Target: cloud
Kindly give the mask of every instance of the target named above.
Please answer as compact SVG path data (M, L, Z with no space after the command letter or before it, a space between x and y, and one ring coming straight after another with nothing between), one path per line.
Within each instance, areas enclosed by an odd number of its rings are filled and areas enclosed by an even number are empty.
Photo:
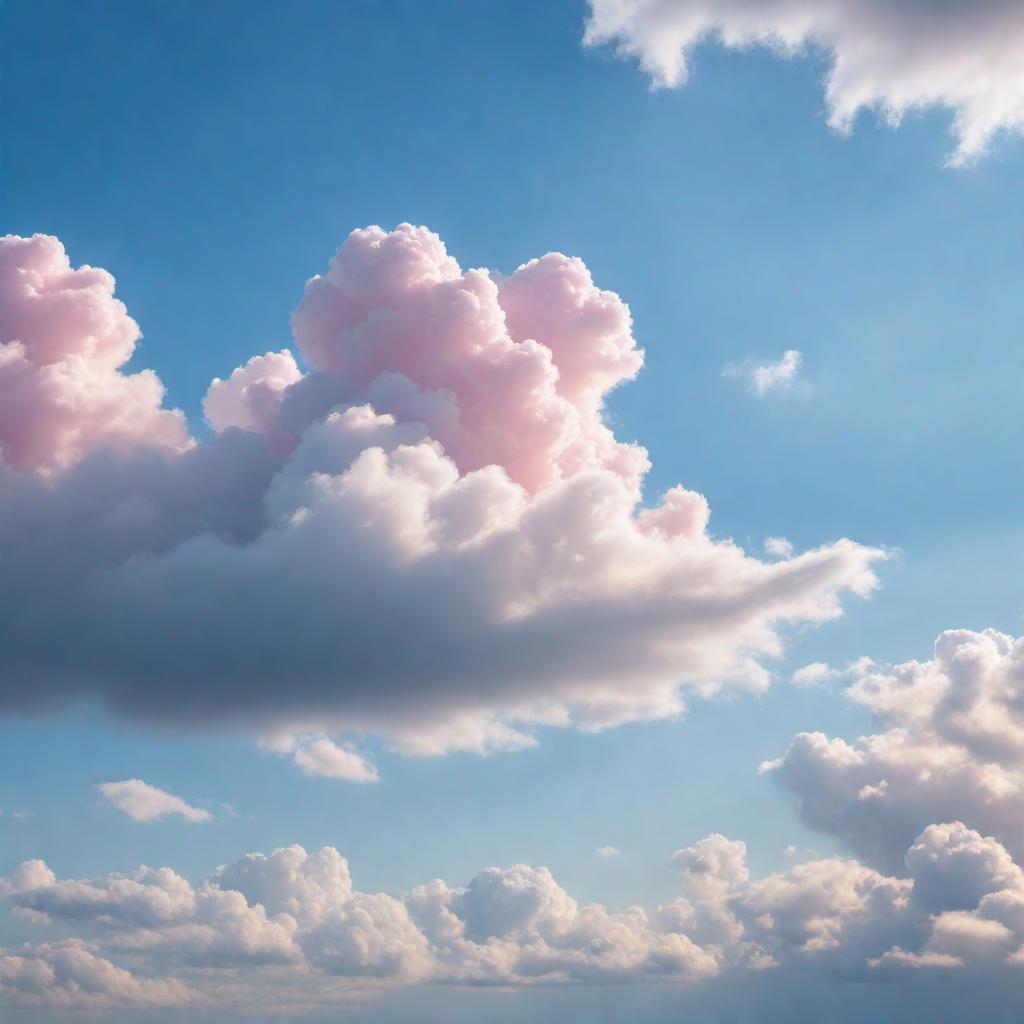
M939 636L930 661L879 667L866 658L847 667L855 679L847 691L849 699L870 709L882 731L850 743L815 732L797 735L783 756L762 767L797 798L800 818L811 827L836 836L861 857L886 870L900 871L903 853L915 835L932 822L959 820L997 839L1014 854L1020 856L1020 823L1024 818L1024 641L995 631L951 630Z
M791 682L796 686L802 688L810 688L815 687L828 680L836 677L839 673L825 662L813 662L794 671L791 677Z
M764 546L766 553L772 557L785 558L791 557L794 551L793 544L786 538L773 536L766 538Z
M870 594L881 552L846 540L764 562L710 531L704 496L675 486L656 503L641 504L647 452L615 438L602 413L608 392L636 375L643 360L621 298L596 286L582 261L553 253L506 274L460 268L437 236L421 227L355 230L322 275L310 280L292 321L304 372L287 350L260 355L210 387L204 408L216 435L205 444L152 432L149 425L182 422L154 405L145 415L129 415L132 435L63 420L60 432L33 430L33 453L0 464L0 553L8 584L0 594L0 708L44 707L90 697L141 721L312 737L293 757L306 769L329 764L368 779L374 768L358 768L351 742L370 733L405 754L518 749L533 744L538 727L602 728L683 714L687 692L710 696L726 687L763 690L788 628L838 617L843 593ZM41 286L27 286L42 252L62 267L68 263L56 239L9 240L2 293L8 306L0 350L19 353L29 344L73 353L78 391L125 388L119 368L137 335L105 272L91 271L56 304L38 302ZM17 402L0 416L3 452L26 452Z
M599 858L607 860L618 858L621 854L621 852L618 848L608 845L597 847L594 852Z
M787 350L776 362L758 363L748 360L738 364L727 364L722 373L722 377L735 378L745 380L752 393L760 398L771 392L781 392L790 391L797 387L799 373L802 363L802 354L796 350ZM809 386L802 383L803 391L808 390Z
M280 409L290 387L302 378L302 373L290 351L286 350L253 357L243 366L235 369L227 380L214 379L209 387L203 403L203 411L208 421L218 433L233 428L256 432L276 440L283 446L287 446L287 437L279 435Z
M195 824L212 820L212 814L207 810L190 805L181 798L138 779L131 779L122 781L102 783L96 787L108 802L137 822L157 821L169 816L177 815Z
M1024 37L1024 12L1015 0L910 0L897 4L876 0L851 3L840 0L591 0L584 41L587 46L613 45L622 57L635 58L657 87L679 87L686 83L694 50L709 39L731 49L763 47L784 56L812 51L824 53L830 64L825 86L829 126L843 133L851 131L861 110L872 110L896 127L907 113L935 107L952 111L956 146L949 162L959 166L983 154L997 132L1024 132L1024 87L1019 72L1019 55Z
M82 933L74 938L0 953L0 999L92 1006L190 1003L233 1010L249 1004L278 1009L337 1004L360 986L428 984L522 986L662 980L678 982L746 977L769 969L799 977L883 977L924 968L946 971L971 966L1014 970L1024 944L1024 875L998 842L955 822L925 828L905 855L907 877L890 877L853 860L830 858L807 861L758 879L750 877L744 844L714 833L673 855L683 891L665 906L610 911L599 903L580 904L541 866L488 867L459 888L436 879L401 896L356 890L346 860L331 846L310 854L298 845L247 856L218 870L195 888L169 868L62 881L41 861L24 862L0 888L13 912L33 927ZM53 969L60 950L73 951L82 965L108 979L78 990ZM138 981L111 961L127 957L148 980Z
M118 371L131 356L140 332L121 302L113 297L114 279L103 269L84 266L73 270L61 243L51 236L37 235L27 238L9 235L0 237L0 460L17 469L49 473L66 468L97 447L128 448L141 442L179 452L190 444L182 414L160 408L164 390L152 370L126 375Z
M339 746L326 737L301 738L291 745L291 756L293 763L308 775L355 782L378 782L379 776L376 767L356 751L347 747Z
M92 952L87 945L77 940L65 940L14 950L0 950L0 1002L19 1007L49 1007L63 1009L111 1010L122 1008L145 1008L188 1005L190 992L176 980L141 979Z

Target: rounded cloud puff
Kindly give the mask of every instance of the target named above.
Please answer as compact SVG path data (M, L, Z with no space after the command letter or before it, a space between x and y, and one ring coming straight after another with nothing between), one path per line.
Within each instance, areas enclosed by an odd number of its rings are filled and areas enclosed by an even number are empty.
M958 819L995 837L1019 857L1020 822L1024 819L1024 641L993 631L951 630L937 638L932 660L881 668L867 660L854 666L857 677L847 692L850 699L869 708L884 731L864 737L852 744L817 733L798 734L783 757L761 766L797 797L800 816L811 827L836 835L861 856L883 869L899 871L908 843L930 823Z
M513 481L533 492L586 468L611 467L635 485L648 464L643 449L618 443L599 416L604 395L615 385L636 375L643 355L635 346L628 309L615 294L597 289L583 263L554 253L525 265L504 281L483 270L462 271L432 232L405 224L389 234L376 227L353 232L335 256L326 275L312 279L292 319L298 350L316 370L333 376L352 393L368 394L383 374L404 376L422 393L449 397L458 413L449 423L435 425L432 434L462 473L499 464ZM416 414L400 400L378 407L405 420Z
M191 444L180 412L162 409L163 388L155 374L147 370L127 376L118 370L130 357L140 333L121 302L113 297L114 279L105 270L85 266L73 270L58 239L40 234L26 238L0 236L0 462L19 469L49 472L65 469L94 449L111 446L125 448L142 443L179 451Z
M705 498L678 486L651 508L641 504L645 450L616 440L601 413L609 390L636 375L642 360L624 302L595 286L583 262L553 253L505 275L460 268L434 233L404 223L391 233L375 227L352 232L321 277L312 278L293 317L296 344L309 369L303 373L288 351L259 355L210 387L204 408L216 436L191 448L178 415L160 409L157 379L119 373L138 333L102 271L72 270L55 240L7 240L6 320L17 358L72 360L80 401L61 405L58 431L38 403L5 409L0 487L0 554L13 582L0 597L5 662L0 669L0 705L23 705L76 695L101 697L117 710L149 719L207 725L243 723L259 731L318 737L322 755L332 734L374 732L408 754L529 746L535 725L599 727L681 714L685 687L709 695L726 685L763 689L770 676L759 659L779 653L783 626L835 617L844 591L865 595L876 585L871 565L884 554L846 540L765 563L709 533ZM109 395L138 388L142 378L155 386L144 415L133 407L124 423L107 412Z

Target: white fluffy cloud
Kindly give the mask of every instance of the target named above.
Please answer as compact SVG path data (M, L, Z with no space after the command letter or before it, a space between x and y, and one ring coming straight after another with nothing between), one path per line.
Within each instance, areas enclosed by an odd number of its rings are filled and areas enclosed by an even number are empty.
M790 391L799 387L806 392L809 386L798 381L802 362L802 354L797 350L787 350L778 360L761 363L751 360L726 365L722 372L722 376L744 380L752 393L758 397L762 397L769 393ZM770 554L785 554L784 550L776 544L776 550L769 550ZM779 538L770 538L777 542Z
M763 690L788 627L837 617L843 593L869 594L881 551L844 540L766 562L710 532L705 498L678 486L649 508L640 501L647 452L615 438L602 414L608 392L636 375L642 362L628 309L616 294L597 288L582 261L551 253L506 275L460 268L431 231L402 224L390 233L375 227L352 232L322 276L311 279L292 321L304 373L288 351L261 354L210 388L204 408L216 435L204 445L152 433L151 425L181 422L158 410L130 419L136 434L76 426L70 411L56 435L11 408L0 416L0 451L24 453L0 463L0 554L8 585L0 590L0 709L97 696L117 711L151 721L240 726L310 737L290 752L303 771L369 781L376 771L350 744L360 735L379 734L393 749L412 754L513 749L533 744L538 725L593 729L682 714L687 691L709 696L726 686ZM75 387L87 395L99 373L108 391L137 334L105 273L90 271L75 288L60 284L73 272L56 239L5 241L2 350L60 353L80 370ZM39 301L48 287L61 302Z
M637 59L656 86L675 87L686 83L694 50L709 39L735 50L761 46L786 56L810 50L823 52L831 63L825 88L829 125L842 132L849 132L861 110L873 110L894 126L908 113L935 106L952 111L956 147L950 162L961 165L984 152L998 131L1024 132L1024 81L1020 73L1020 55L1024 42L1024 8L1015 0L902 0L898 3L883 0L591 0L585 38L587 46L613 45L621 55Z
M47 1007L59 1009L111 1010L127 1008L179 1007L190 1003L189 989L176 980L138 978L95 953L79 940L65 940L11 950L0 950L0 1003L18 1007Z
M179 816L190 822L199 823L211 820L213 816L209 811L192 806L180 797L146 783L141 778L98 784L97 789L110 804L138 822L148 822L160 820L169 816Z
M376 767L354 749L336 744L328 738L321 736L296 740L291 746L290 752L293 763L308 775L355 782L376 782L379 778Z
M847 691L850 699L871 709L882 731L850 743L818 733L800 733L782 757L762 767L797 797L800 816L811 827L838 836L851 850L883 869L899 871L905 850L915 835L932 822L959 820L995 838L1019 858L1024 805L1024 643L991 629L980 633L957 629L940 635L931 660L881 668L866 659L849 667L856 679Z
M562 888L547 869L522 865L484 870L460 888L435 880L401 896L355 890L345 859L330 846L310 855L298 845L246 857L217 871L197 888L168 868L61 881L42 861L24 862L0 887L10 908L32 928L82 932L78 937L0 952L0 1000L81 1007L190 1004L236 1008L248 1002L286 1008L341 1000L354 986L429 983L514 986L651 979L684 982L768 970L871 976L922 968L953 969L967 965L1012 969L1024 958L1024 875L1001 845L957 822L924 829L905 856L907 877L889 877L853 860L812 860L757 880L750 877L744 844L714 834L674 854L684 895L651 911L637 906L614 912L597 903L581 905ZM134 975L115 962L131 962Z

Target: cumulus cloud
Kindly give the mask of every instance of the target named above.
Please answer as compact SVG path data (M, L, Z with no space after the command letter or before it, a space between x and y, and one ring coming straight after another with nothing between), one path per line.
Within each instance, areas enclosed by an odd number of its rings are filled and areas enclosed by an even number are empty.
M596 847L595 854L600 858L606 860L614 859L621 856L621 851L616 847L608 845Z
M899 871L904 851L920 830L937 821L960 820L1001 842L1014 856L1021 857L1020 824L1024 817L1024 642L993 630L978 632L955 630L940 635L930 661L878 667L866 659L847 667L855 679L847 691L849 699L870 709L882 731L850 742L816 733L799 733L783 756L762 766L797 798L800 818L812 828L835 835L859 856L886 870Z
M179 816L190 822L199 823L212 820L212 814L207 810L190 805L180 797L146 783L139 778L121 781L102 783L96 787L105 799L113 806L137 822L148 822L160 820L169 816Z
M825 84L829 126L848 133L862 110L872 110L896 127L907 113L934 107L952 111L956 146L949 162L962 165L984 152L997 132L1024 132L1024 84L1019 73L1019 56L1024 39L1024 11L1015 0L907 0L898 4L877 0L850 3L845 0L591 0L584 42L590 46L612 45L624 57L635 58L657 87L677 87L686 83L694 50L709 39L731 49L763 47L785 56L811 51L824 53L830 64Z
M772 392L783 392L793 390L799 386L805 393L808 388L808 384L797 382L802 363L802 354L797 350L787 350L778 360L761 363L751 360L727 364L722 372L722 376L744 380L753 394L760 397ZM786 554L785 550L778 544L779 538L772 538L775 542L776 551L769 550L769 554Z
M234 370L227 380L214 378L204 399L203 410L208 421L218 433L233 428L257 432L283 445L287 445L287 438L280 436L280 407L290 387L301 379L302 373L290 351L285 350L252 357L245 365Z
M286 739L283 752L289 754L294 764L308 775L355 782L376 782L379 778L376 767L357 751L347 746L340 746L325 736Z
M760 690L770 681L764 659L780 654L785 628L837 617L843 593L869 594L881 552L846 540L765 562L711 533L704 496L675 486L657 504L642 504L645 449L615 438L602 413L609 390L635 377L642 363L628 309L618 296L596 286L582 261L554 253L526 263L508 275L460 267L428 230L402 224L390 233L375 227L352 232L322 275L311 279L291 319L303 371L288 351L261 354L210 387L204 407L215 436L195 445L151 388L148 412L126 414L130 432L93 415L90 394L134 387L120 369L138 332L101 271L71 270L56 239L9 240L3 264L4 351L71 360L83 406L60 404L59 430L34 426L39 401L6 403L0 417L0 550L8 585L0 593L0 708L40 705L97 696L115 711L149 720L209 728L227 725L313 737L290 753L304 770L370 779L374 771L351 747L352 738L372 732L408 755L529 747L538 725L595 729L682 714L687 691L709 696L726 686Z
M141 333L121 302L113 297L114 279L103 269L86 266L73 269L61 243L51 236L37 235L27 238L9 235L0 237L0 461L17 469L48 473L64 469L98 447L128 448L141 442L179 452L191 444L180 412L162 409L163 387L152 370L127 375L118 371L130 357Z
M971 966L1012 969L1024 956L1024 875L997 841L956 822L925 828L905 856L908 877L890 877L856 861L832 858L807 861L759 879L750 877L744 844L714 833L673 855L683 890L678 899L650 910L635 906L614 913L598 903L579 904L547 870L522 864L484 869L460 888L436 879L401 896L356 890L346 860L331 846L310 854L298 845L246 856L194 886L167 867L81 879L60 879L41 861L24 862L0 887L10 909L34 928L81 932L75 938L0 952L0 1000L82 1006L194 1004L237 1008L244 1000L285 1008L342 1000L352 986L432 983L515 986L656 979L684 982L769 970L849 977ZM136 977L113 962L127 957L135 965Z
M139 978L94 953L87 945L77 940L65 940L11 950L0 949L0 1002L15 1007L44 1007L65 1009L111 1010L125 1008L183 1007L189 1003L189 993L186 987L174 979L151 979Z

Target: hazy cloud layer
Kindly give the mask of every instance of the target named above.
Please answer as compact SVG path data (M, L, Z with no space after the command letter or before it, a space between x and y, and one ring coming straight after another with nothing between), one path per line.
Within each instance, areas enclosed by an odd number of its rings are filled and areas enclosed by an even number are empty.
M355 890L345 859L330 846L310 855L298 845L253 855L219 869L197 888L168 868L86 879L58 879L42 861L25 861L0 887L12 912L37 929L78 936L0 952L0 998L14 1004L71 1006L168 1005L287 1008L342 1001L355 987L432 983L515 986L656 979L683 982L771 970L868 979L921 968L951 970L972 965L1017 971L1024 942L1024 875L1001 845L957 822L925 828L905 855L904 877L888 877L858 862L833 858L807 862L757 880L750 878L744 844L713 834L673 855L684 891L677 900L650 910L635 906L616 913L597 903L579 904L544 869L522 865L484 870L460 888L436 879L401 896Z
M884 870L898 870L911 839L930 822L958 819L998 840L1021 861L1021 827L1024 811L1024 641L990 630L979 633L954 629L937 638L932 660L884 667L865 660L848 667L856 677L847 692L850 699L871 709L882 731L850 743L818 733L800 733L781 758L762 766L797 798L801 819L813 828L838 836L855 853Z
M936 106L952 111L956 147L950 162L959 165L983 153L998 131L1024 131L1024 81L1020 73L1020 56L1024 43L1024 9L1017 0L900 0L713 0L591 0L584 42L589 46L612 45L621 55L636 59L656 86L677 87L686 83L694 50L708 40L736 50L763 46L784 56L812 50L824 53L829 63L825 93L829 124L843 133L851 130L860 111L873 110L895 127L907 113Z
M552 253L507 275L461 268L428 230L403 224L390 233L375 227L352 232L322 277L312 278L293 316L295 340L308 372L286 351L262 354L211 386L204 407L217 436L201 445L186 437L180 415L160 408L157 378L119 372L138 334L102 270L72 270L57 240L5 238L0 352L8 363L31 359L34 370L8 380L0 421L0 557L9 583L0 591L0 706L10 708L90 695L139 718L207 727L231 725L307 738L289 751L306 772L369 781L376 772L341 736L375 732L405 753L508 749L531 745L536 724L593 728L681 714L687 687L707 696L728 685L760 690L770 679L761 659L780 653L780 627L834 618L843 592L869 593L880 552L846 540L764 562L708 532L708 505L700 494L674 487L652 508L639 504L647 452L614 437L601 412L607 391L637 374L642 360L624 302L595 285L582 261ZM21 398L21 380L52 373L78 397ZM148 403L114 421L100 398L138 388Z

